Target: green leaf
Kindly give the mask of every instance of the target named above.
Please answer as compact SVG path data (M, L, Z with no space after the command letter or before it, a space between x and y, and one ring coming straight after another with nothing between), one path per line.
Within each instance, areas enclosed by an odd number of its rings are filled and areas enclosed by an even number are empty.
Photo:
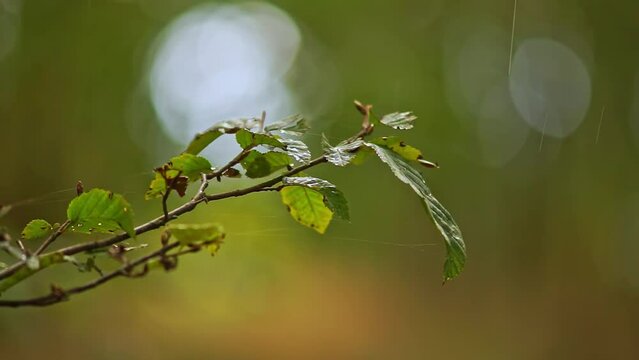
M51 224L44 220L40 219L36 219L30 221L25 227L21 233L21 237L26 240L32 240L44 238L48 236L52 233L53 229Z
M383 116L380 121L383 124L398 130L407 130L413 128L413 122L418 118L411 112L395 112Z
M309 188L304 186L286 186L280 190L282 201L287 207L292 217L301 224L311 228L323 235L330 222L334 213L324 204L324 195L318 191Z
M452 279L459 275L463 269L466 259L466 253L464 241L460 229L449 212L443 206L432 194L426 184L424 179L421 174L407 163L393 151L384 147L369 143L365 145L371 147L382 161L387 164L398 179L407 184L420 196L425 206L439 231L443 236L446 244L447 254L447 258L444 265L444 281Z
M154 179L150 183L149 187L145 193L145 199L150 200L156 198L162 197L166 190L166 181L160 173L156 171Z
M187 147L186 152L195 155L199 154L206 147L223 134L232 134L237 132L241 129L250 129L256 126L261 120L253 117L248 119L236 119L219 122L203 132L197 134Z
M466 250L461 231L452 216L444 206L430 193L425 200L425 203L435 224L446 240L447 250L447 257L444 266L444 282L453 279L461 273L465 265L466 257Z
M214 250L209 247L213 246L214 246L216 252L224 238L225 234L221 225L213 223L205 223L203 224L168 224L167 227L172 236L176 238L182 246L193 245L204 245L208 246L210 250Z
M402 157L407 160L414 161L418 162L419 164L429 168L438 167L437 164L423 159L423 156L420 150L416 148L406 144L400 139L394 136L389 137L382 137L371 140L370 142L377 145L385 147L393 151Z
M345 166L349 164L353 161L357 154L360 147L365 143L360 139L346 141L342 142L336 146L331 146L324 135L322 138L322 147L324 151L326 159L331 163L338 166Z
M162 197L166 192L169 183L172 189L176 190L180 196L184 196L188 185L188 181L194 181L199 180L202 173L207 173L211 171L211 165L209 161L202 157L187 153L174 157L166 164L154 170L155 175L144 195L146 200Z
M271 151L266 153L261 153L253 149L241 162L241 164L246 171L246 175L250 178L258 178L270 175L274 172L290 165L291 161L290 157L284 153Z
M244 129L240 129L236 134L236 140L240 146L244 149L251 148L260 145L266 145L278 148L285 148L285 145L272 135L259 133L254 133Z
M211 171L211 165L209 161L205 158L188 153L184 153L180 155L175 157L170 160L170 165L171 169L176 170L185 176L189 178L190 181L195 181L200 179L202 173L207 173Z
M308 148L306 144L301 141L292 139L279 139L285 146L285 152L292 158L296 161L300 163L304 164L308 163L311 159L311 153Z
M282 181L282 185L289 186L296 185L310 188L319 192L324 196L324 204L336 215L343 220L350 221L348 203L342 192L331 183L325 180L311 177L285 177Z
M67 209L67 216L70 223L69 229L75 232L89 234L96 233L111 233L119 229L123 230L132 237L135 237L135 232L133 224L133 212L129 203L125 200L123 196L101 189L96 188L82 194L72 200Z
M300 136L304 134L310 128L305 120L302 115L295 114L275 122L265 127L265 131L270 132L274 131L278 131L289 135Z

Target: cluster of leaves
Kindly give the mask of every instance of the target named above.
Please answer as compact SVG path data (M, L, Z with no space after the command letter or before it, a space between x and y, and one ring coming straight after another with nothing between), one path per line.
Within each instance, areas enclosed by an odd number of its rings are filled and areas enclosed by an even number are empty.
M445 240L447 256L444 266L444 281L454 278L462 271L466 258L465 247L460 230L450 214L432 194L421 174L412 164L427 168L437 167L436 163L425 160L420 150L403 142L398 136L385 136L368 139L375 127L385 126L390 129L403 131L412 129L416 118L411 112L392 113L378 118L371 112L371 107L355 103L364 116L361 132L353 137L332 146L324 137L322 142L323 154L312 161L308 146L299 139L308 128L306 121L299 115L290 116L265 127L264 117L223 121L196 135L183 152L155 169L153 178L145 194L147 200L161 198L165 216L134 228L133 209L122 195L98 188L85 192L80 185L77 196L68 205L66 222L53 225L42 219L33 220L26 225L20 238L27 242L43 240L42 245L33 253L19 243L22 249L13 248L6 233L0 232L0 247L22 261L11 273L0 272L0 293L41 269L55 263L69 262L77 266L80 271L98 271L103 279L124 274L132 275L134 266L143 265L142 273L159 266L167 270L176 267L178 255L191 252L207 249L215 255L225 235L221 226L213 223L199 224L168 224L172 219L166 207L167 199L173 191L180 197L186 196L188 185L198 181L202 182L195 197L182 207L182 213L192 210L199 203L214 199L215 195L208 196L204 191L210 179L247 177L253 179L275 176L269 180L245 189L221 195L217 193L218 198L243 195L258 191L279 191L282 202L294 220L323 235L334 217L350 222L348 202L342 192L331 182L304 174L303 170L325 162L341 167L361 163L374 154L388 166L395 176L413 189ZM78 252L64 251L41 254L47 246L66 231L84 234L113 234L113 237L102 242L88 242L85 247L86 261L69 255ZM166 227L161 237L162 249L130 263L124 255L137 247L125 247L119 242L161 226ZM233 135L243 150L225 166L215 167L200 153L222 135ZM105 253L120 261L124 267L117 273L103 276L94 259L100 253ZM63 290L55 289L52 296L61 296Z

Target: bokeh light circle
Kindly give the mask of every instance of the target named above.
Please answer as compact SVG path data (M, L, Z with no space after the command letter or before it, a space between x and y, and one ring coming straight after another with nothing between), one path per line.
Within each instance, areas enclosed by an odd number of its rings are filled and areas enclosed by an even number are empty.
M245 3L240 5L209 5L199 6L187 12L172 22L167 28L154 52L149 77L150 96L156 112L167 134L179 143L184 144L196 133L218 121L230 118L257 116L265 109L270 120L289 114L292 110L292 96L282 80L293 63L300 47L301 37L299 29L288 15L274 6L263 3ZM222 140L222 146L215 151L217 155L234 151L232 141Z
M510 94L517 110L530 126L536 130L555 137L562 138L567 136L574 132L582 122L589 108L591 96L591 80L587 69L581 58L572 50L566 46L554 40L545 38L526 39L517 49L513 59L512 70L510 81Z

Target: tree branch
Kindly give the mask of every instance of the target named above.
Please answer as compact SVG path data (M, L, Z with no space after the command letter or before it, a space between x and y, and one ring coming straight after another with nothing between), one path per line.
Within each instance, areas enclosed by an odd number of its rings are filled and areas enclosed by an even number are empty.
M65 290L56 287L52 287L52 292L48 295L22 300L0 300L0 307L45 306L54 304L68 299L70 295L77 294L90 290L118 277L123 276L128 276L135 267L147 263L154 258L164 256L170 250L179 246L180 242L175 242L165 246L158 250L140 258L106 275L100 277L86 284ZM182 255L177 253L175 256Z
M294 168L269 180L244 188L216 194L208 195L204 192L208 185L208 180L220 177L225 171L238 164L251 152L252 146L243 150L223 167L209 174L202 174L202 183L194 197L189 201L171 211L166 210L166 199L163 199L163 215L138 226L134 229L137 236L156 229L186 213L193 211L200 203L247 195L251 193L281 190L282 186L273 187L287 177L291 176L328 161L325 156L321 156ZM125 233L104 239L92 241L66 247L57 251L41 254L51 243L64 232L69 224L68 220L50 236L38 249L35 254L40 260L48 259L48 265L35 269L29 269L24 261L18 262L0 271L0 293L51 264L64 262L64 256L71 256L79 253L107 247L121 242L131 237ZM70 295L79 293L89 290L117 277L130 274L130 270L156 257L165 255L167 251L176 247L180 243L173 243L164 246L160 249L136 260L115 271L84 285L65 290L53 286L51 294L27 300L8 300L0 301L0 307L35 306L41 306L50 305L65 300ZM373 125L369 122L370 106L365 104L360 110L364 116L361 129L351 140L361 139L373 132ZM200 249L187 251L193 252Z
M70 224L70 220L67 220L46 239L34 253L33 256L37 256L39 255L52 243L63 233Z

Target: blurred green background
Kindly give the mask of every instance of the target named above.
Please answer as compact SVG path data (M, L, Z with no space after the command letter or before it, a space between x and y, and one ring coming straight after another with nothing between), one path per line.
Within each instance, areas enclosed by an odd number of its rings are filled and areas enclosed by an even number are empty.
M311 172L340 186L351 202L352 223L334 222L323 237L294 223L275 194L259 194L203 206L183 221L221 221L230 235L216 258L201 254L183 258L177 272L152 274L143 280L121 279L52 308L0 310L0 357L4 359L56 358L79 359L264 359L271 358L418 359L639 359L639 173L636 161L639 141L639 1L518 0L511 63L510 54L513 0L275 1L271 3L175 0L82 0L72 1L0 0L0 148L3 163L0 181L0 203L16 206L2 221L16 236L27 221L37 217L61 222L78 178L88 187L104 187L124 194L134 206L138 223L159 215L160 204L142 199L153 168L180 151L192 133L224 118L257 115L265 109L270 120L295 112L306 114L314 127L306 139L317 152L321 132L334 141L356 132L359 120L352 99L373 103L378 113L412 109L421 119L405 138L442 166L425 174L435 194L455 216L465 235L469 257L463 276L441 287L444 246L414 194L377 161L341 170L325 166ZM96 277L63 266L38 275L5 295L9 298L45 294L51 281L66 286ZM218 165L234 151L232 141L218 143L207 155ZM212 185L212 192L244 184L242 180ZM157 246L157 233L138 239ZM82 237L69 237L60 244L82 241Z

